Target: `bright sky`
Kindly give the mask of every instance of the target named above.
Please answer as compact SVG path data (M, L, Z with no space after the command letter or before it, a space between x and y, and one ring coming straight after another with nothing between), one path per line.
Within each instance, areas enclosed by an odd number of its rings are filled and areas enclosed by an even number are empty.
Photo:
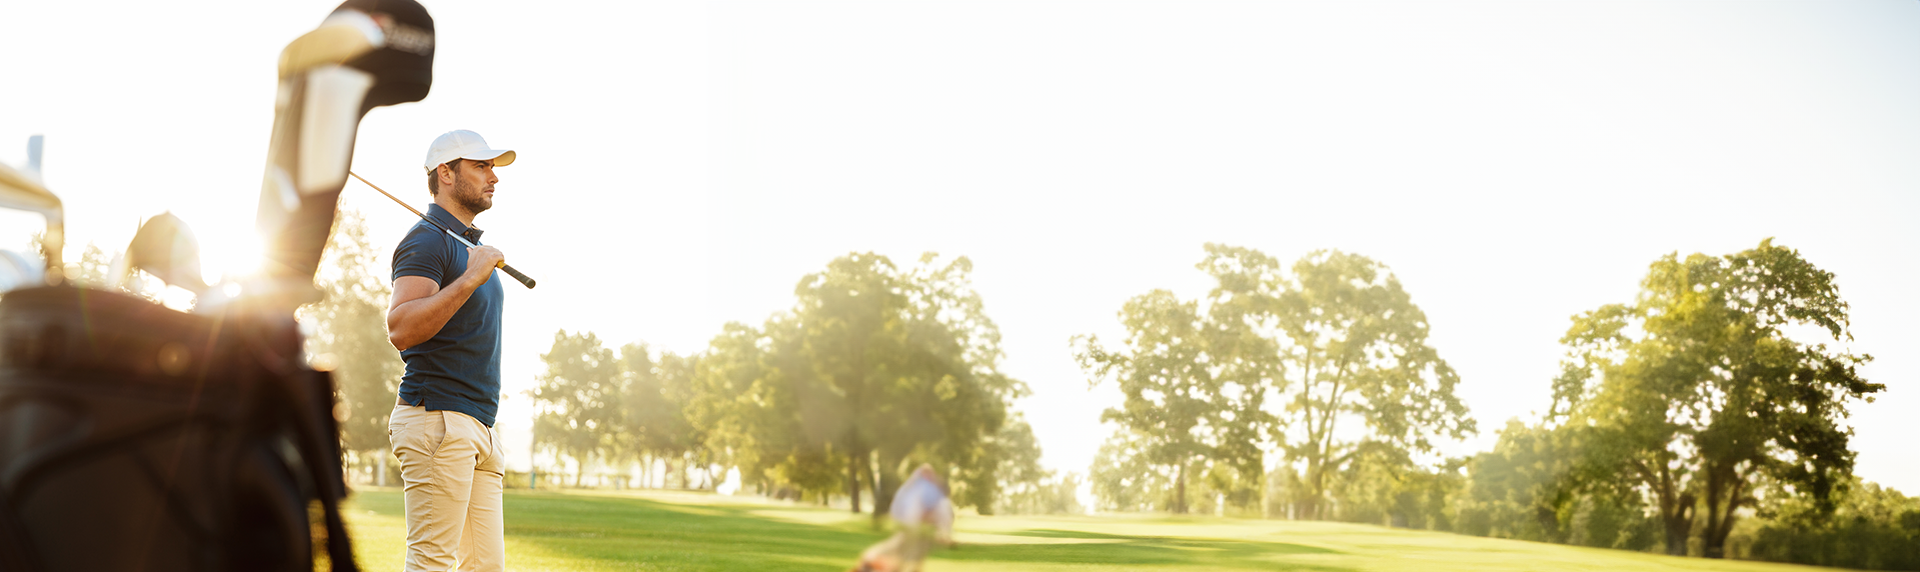
M531 386L556 329L593 331L613 344L642 340L673 351L698 352L726 320L756 322L791 304L795 281L848 251L879 251L907 264L922 250L973 258L978 288L1005 335L1008 371L1035 389L1022 403L1054 468L1083 472L1108 432L1096 419L1117 396L1088 386L1069 355L1068 338L1088 332L1118 341L1117 311L1126 299L1158 287L1199 298L1210 284L1194 267L1207 241L1251 246L1288 260L1323 247L1362 253L1390 265L1432 321L1433 343L1458 370L1482 435L1447 449L1457 455L1489 447L1506 419L1545 409L1569 315L1631 298L1648 264L1666 252L1726 254L1772 237L1837 275L1853 313L1854 349L1877 357L1865 374L1890 390L1853 411L1860 476L1920 493L1920 362L1915 248L1920 240L1920 1L1696 2L1019 2L545 3L429 2L440 31L435 87L425 102L373 111L362 125L354 169L422 207L428 201L420 163L430 140L449 129L473 129L520 159L501 170L495 209L476 220L514 265L541 281L533 292L509 283L502 431L524 467ZM0 53L10 54L0 90L0 162L23 164L27 135L47 134L46 182L68 202L70 259L89 241L122 249L141 219L170 208L196 229L212 266L233 267L251 237L280 47L322 20L334 1L173 3L15 2L0 10ZM395 242L413 216L353 183L342 206L366 212L382 245ZM0 248L20 249L41 225L37 217L0 212Z

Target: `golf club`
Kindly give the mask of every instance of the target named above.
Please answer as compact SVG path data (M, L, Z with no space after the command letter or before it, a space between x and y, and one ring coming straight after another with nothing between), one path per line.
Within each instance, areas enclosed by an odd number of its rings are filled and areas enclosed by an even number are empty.
M418 216L424 221L441 230L461 243L470 248L477 246L461 236L435 221L416 209L355 173L348 171L351 176L403 206ZM530 289L535 287L536 281L503 262L496 266Z

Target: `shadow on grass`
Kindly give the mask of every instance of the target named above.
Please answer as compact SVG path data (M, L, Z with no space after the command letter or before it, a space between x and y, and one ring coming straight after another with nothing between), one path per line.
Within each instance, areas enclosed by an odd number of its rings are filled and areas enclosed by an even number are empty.
M791 523L752 514L753 507L679 505L631 497L591 496L525 491L509 493L504 498L509 561L547 563L536 567L564 570L640 569L695 570L841 571L853 566L861 550L885 536L866 527L863 521L821 526ZM404 519L399 491L363 491L355 494L355 508Z
M534 549L538 557L563 559L576 569L630 569L810 571L847 570L864 548L886 536L869 528L863 518L821 525L778 520L754 513L761 506L685 505L628 497L589 496L536 492L518 492L505 497L506 533L510 544ZM971 544L936 552L935 559L983 563L1032 563L1105 565L1120 569L1189 565L1262 570L1346 570L1279 562L1270 558L1276 555L1338 553L1324 548L1274 542L1113 535L1069 530L1035 529L1006 534L1036 538L1097 540L1089 543ZM402 516L398 492L370 492L357 495L356 509Z
M506 500L508 538L539 546L552 554L627 564L649 564L670 569L715 570L844 570L854 564L861 550L884 537L880 532L868 530L863 520L836 525L809 525L776 520L753 514L753 507L719 506L688 506L637 498L591 497L544 493L509 495Z
M1063 544L992 544L970 545L938 553L940 558L950 560L1074 564L1108 564L1134 566L1163 566L1196 565L1264 570L1319 570L1331 572L1351 569L1277 562L1269 557L1277 555L1306 554L1341 554L1334 550L1319 547L1284 543L1210 539L1119 535L1069 530L1032 529L1003 534L1036 538L1101 540L1106 542Z

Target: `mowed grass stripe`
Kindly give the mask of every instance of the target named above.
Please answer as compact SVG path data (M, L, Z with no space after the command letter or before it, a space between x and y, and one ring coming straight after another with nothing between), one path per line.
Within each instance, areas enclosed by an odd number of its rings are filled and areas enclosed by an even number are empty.
M1738 561L1719 561L1466 536L1343 523L1276 521L1154 515L1104 515L1095 517L967 516L957 522L959 549L939 552L928 565L929 571L1111 571L1153 569L1193 571L1295 570L1328 572L1413 570L1420 572L1574 570L1758 572L1818 569L1810 567ZM510 491L505 498L510 571L841 571L851 566L860 550L885 536L869 527L869 517L842 511L707 494L597 491L538 492ZM398 490L362 488L348 503L348 521L362 566L370 570L401 570L403 565L404 515Z

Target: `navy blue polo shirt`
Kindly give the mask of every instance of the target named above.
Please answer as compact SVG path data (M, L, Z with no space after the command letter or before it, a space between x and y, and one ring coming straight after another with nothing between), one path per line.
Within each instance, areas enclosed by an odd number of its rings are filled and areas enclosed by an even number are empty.
M401 401L433 411L445 410L463 413L490 427L494 425L499 405L503 292L497 270L494 276L478 288L431 339L400 352L407 367L398 392ZM393 277L418 276L434 280L444 290L467 270L467 247L423 220L415 224L397 246L392 261ZM435 203L426 211L428 216L479 246L482 230L468 227Z

